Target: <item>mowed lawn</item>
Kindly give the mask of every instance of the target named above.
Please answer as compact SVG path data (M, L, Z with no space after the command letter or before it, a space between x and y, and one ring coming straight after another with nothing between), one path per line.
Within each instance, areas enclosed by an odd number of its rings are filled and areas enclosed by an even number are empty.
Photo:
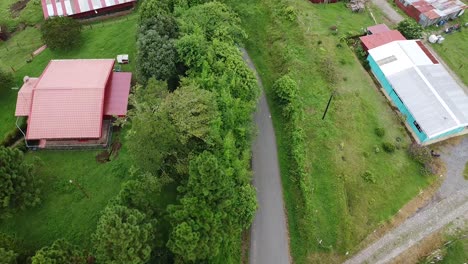
M48 49L39 55L30 63L24 63L29 54L42 45L40 34L36 28L29 28L4 44L0 44L0 67L8 69L12 63L17 70L15 73L16 87L21 87L22 81L24 76L37 77L41 74L51 59L79 59L102 58L114 58L119 54L129 54L131 63L122 67L123 71L134 71L135 66L136 44L136 31L137 17L135 13L115 20L107 21L85 26L82 34L83 38L83 44L80 48L67 52L55 52ZM9 89L11 90L0 91L0 139L3 139L7 133L15 129L15 119L14 114L17 94L18 90ZM31 49L26 50L18 48L12 51L7 51L5 47L14 48L16 42L22 43L21 45L27 46Z
M0 25L5 25L12 31L21 23L31 26L43 20L43 14L41 4L41 0L30 0L24 8L18 12L12 12L10 8L15 3L19 2L19 0L0 0Z
M128 176L127 156L122 148L117 159L103 164L96 162L95 156L101 151L44 151L28 152L26 156L29 161L39 157L42 163L37 172L36 179L43 181L41 189L42 202L39 206L18 212L12 217L0 222L0 231L14 236L23 241L27 249L34 250L50 244L56 239L65 238L70 241L85 248L89 246L91 235L94 231L102 209L107 205L108 201L117 195L120 190L121 184ZM69 180L73 180L81 186L89 198L75 185L70 184Z
M230 1L231 5L241 16L249 37L247 48L255 63L263 80L272 110L279 150L281 171L289 225L291 252L295 263L338 263L345 260L347 251L351 254L358 249L359 243L379 226L392 218L402 206L415 196L435 178L421 176L419 165L410 159L404 148L411 140L397 117L366 71L361 66L351 50L345 45L337 47L340 35L350 31L357 33L374 22L366 12L356 14L348 10L343 3L324 5L314 5L306 1L286 1L285 7L272 0L243 0ZM298 84L300 97L304 107L305 117L303 124L306 134L306 164L308 176L307 182L313 195L305 198L311 208L305 208L298 184L291 181L288 172L288 159L286 151L289 142L281 116L273 99L271 88L274 81L284 73L289 73ZM320 56L327 56L335 62L339 78L335 95L325 120L321 120L324 111L333 89L322 79L317 61ZM381 145L384 141L396 144L400 149L391 154L384 152ZM286 14L292 8L298 15L298 23L289 23ZM386 132L384 138L379 138L375 133L376 127L384 127ZM329 28L334 25L338 27L339 35L332 35ZM375 183L364 179L365 171L370 173ZM288 58L289 62L285 66L283 58Z
M468 86L468 56L467 58L468 50L468 28L462 26L462 31L449 34L442 34L445 39L442 44L426 44L432 46L436 51L437 53L446 63L460 78L464 83L464 84ZM462 18L452 22L452 24L459 23L462 25L468 22L468 17L467 19L466 13Z

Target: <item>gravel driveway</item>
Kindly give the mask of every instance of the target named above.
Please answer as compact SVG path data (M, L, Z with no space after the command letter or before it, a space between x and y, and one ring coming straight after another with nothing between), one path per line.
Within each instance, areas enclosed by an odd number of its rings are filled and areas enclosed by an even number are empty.
M415 214L393 230L389 232L377 241L345 262L346 264L359 263L387 263L424 238L458 219L468 219L468 181L463 178L463 173L464 167L468 159L468 136L465 136L459 144L446 146L440 151L441 157L446 164L446 178L434 197L430 202Z

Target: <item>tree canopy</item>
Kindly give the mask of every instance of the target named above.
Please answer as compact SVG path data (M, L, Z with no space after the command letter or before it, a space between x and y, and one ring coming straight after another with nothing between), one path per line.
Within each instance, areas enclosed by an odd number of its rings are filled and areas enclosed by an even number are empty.
M130 209L124 206L118 205L109 205L104 211L99 220L96 232L93 236L93 240L95 255L97 263L108 264L140 264L147 263L151 255L153 238L155 230L152 224L148 222L145 214L135 209Z
M397 30L401 32L403 36L404 36L408 39L421 39L423 30L422 26L412 19L406 19L400 22L399 22L397 26Z
M8 250L0 247L0 263L5 264L16 264L17 262L17 257L19 255L12 250Z
M32 258L32 264L61 264L65 263L70 264L87 264L87 256L80 250L75 246L69 243L63 239L59 239L54 242L51 246L45 247L36 252L36 253Z
M139 35L137 43L138 50L137 59L137 68L141 81L146 82L147 79L154 77L159 80L167 80L176 73L176 51L173 40L166 35L162 36L155 30L151 29Z
M79 46L82 42L81 35L81 30L82 28L80 23L72 18L68 17L60 16L58 17L50 17L42 24L41 28L42 38L45 43L50 49L57 50L70 50Z
M0 217L7 217L11 211L17 209L24 209L27 207L32 207L40 203L39 193L40 194L39 186L40 181L34 179L34 166L25 162L23 153L17 149L13 148L6 148L0 145Z

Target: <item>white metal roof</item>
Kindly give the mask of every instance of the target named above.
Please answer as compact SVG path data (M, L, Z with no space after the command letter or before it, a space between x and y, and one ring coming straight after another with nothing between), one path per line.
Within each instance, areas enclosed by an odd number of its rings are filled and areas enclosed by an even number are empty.
M468 126L468 96L466 88L462 87L456 82L442 65L433 63L415 41L411 40L405 41L396 41L370 50L369 53L377 63L400 98L429 138L435 137L451 130L461 127Z

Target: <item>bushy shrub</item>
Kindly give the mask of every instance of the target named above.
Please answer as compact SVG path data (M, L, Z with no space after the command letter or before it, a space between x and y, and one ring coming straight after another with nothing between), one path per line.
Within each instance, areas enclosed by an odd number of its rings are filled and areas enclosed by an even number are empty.
M384 151L388 153L392 153L394 152L396 148L394 144L390 142L384 142L383 144L382 142L382 147Z
M431 161L432 157L430 150L427 147L418 145L417 143L413 143L409 146L408 151L408 152L413 159L422 165L424 165L429 162Z
M53 50L69 50L73 49L77 47L81 44L81 31L82 27L79 22L69 17L51 17L46 20L41 27L42 38L49 48Z
M16 264L17 255L14 251L3 248L0 247L0 263L5 264Z
M376 130L374 131L377 136L382 138L383 136L384 138L385 133L385 129L383 127L379 127L374 129Z
M275 82L273 86L273 89L275 93L277 100L280 104L280 105L284 107L289 105L291 104L296 100L298 87L297 86L296 82L290 77L288 75L284 75Z
M401 32L401 34L407 38L408 39L420 39L422 36L423 29L421 25L420 25L412 19L406 19L397 24L397 30Z
M369 183L376 183L376 179L372 172L370 171L365 171L361 176L364 180L365 181Z

